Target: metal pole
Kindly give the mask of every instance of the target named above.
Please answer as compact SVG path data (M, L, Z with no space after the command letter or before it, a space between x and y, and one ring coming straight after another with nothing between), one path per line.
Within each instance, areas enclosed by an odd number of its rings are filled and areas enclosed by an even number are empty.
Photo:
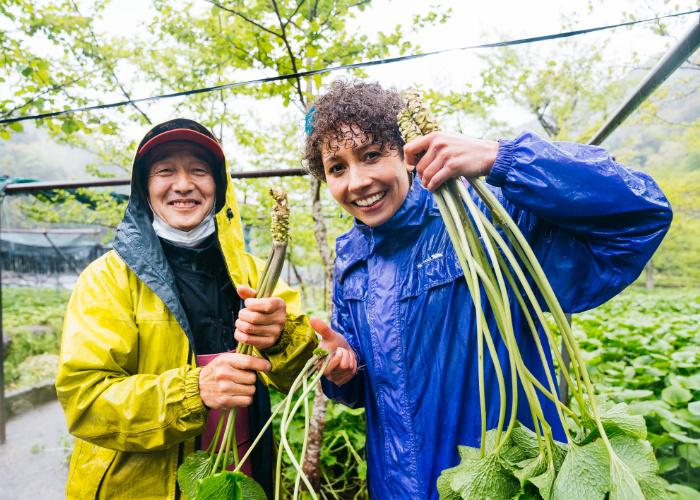
M7 185L5 190L7 194L15 194L46 190L59 189L69 189L93 187L102 187L130 185L130 178L114 178L110 179L75 181L52 182L54 181L40 182L16 183ZM241 172L235 172L230 174L232 179L258 178L275 177L303 176L308 174L307 170L300 168L295 169L284 169L256 170Z
M627 98L604 125L598 130L589 143L593 145L599 145L633 112L686 60L691 56L700 45L700 15L698 19L678 43L672 47Z
M697 20L677 44L668 51L656 65L652 68L644 79L630 94L624 102L598 131L588 143L592 145L599 145L632 113L682 64L691 56L700 45L700 15ZM559 386L561 399L564 404L568 404L569 398L569 387L565 378L560 375ZM564 363L568 366L570 362L569 354L562 339L561 350ZM567 320L571 326L571 314L566 314Z

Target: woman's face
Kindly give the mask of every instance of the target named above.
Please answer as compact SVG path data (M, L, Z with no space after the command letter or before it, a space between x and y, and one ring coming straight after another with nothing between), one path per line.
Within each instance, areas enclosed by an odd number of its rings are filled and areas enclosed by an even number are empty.
M178 230L189 231L198 226L211 211L214 205L216 187L211 167L196 146L180 143L168 143L158 147L150 167L148 178L148 195L152 210L170 226Z
M372 144L368 137L356 127L345 126L340 129L348 137L354 137L354 141L331 141L330 147L323 146L321 151L326 181L331 194L341 206L348 213L368 226L375 227L384 223L400 208L409 190L409 177L407 173L412 169L404 164L398 150L382 151L379 145Z

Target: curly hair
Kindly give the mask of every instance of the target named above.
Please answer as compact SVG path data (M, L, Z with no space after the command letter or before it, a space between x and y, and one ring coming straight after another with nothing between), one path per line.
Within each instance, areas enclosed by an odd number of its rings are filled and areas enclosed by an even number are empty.
M322 161L322 149L338 151L341 144L350 147L370 141L379 145L385 155L397 150L402 158L404 142L401 137L397 122L397 115L404 105L399 92L393 89L384 89L377 83L337 80L332 83L329 91L314 102L307 116L307 132L304 158L310 173L320 180L325 182L325 174Z

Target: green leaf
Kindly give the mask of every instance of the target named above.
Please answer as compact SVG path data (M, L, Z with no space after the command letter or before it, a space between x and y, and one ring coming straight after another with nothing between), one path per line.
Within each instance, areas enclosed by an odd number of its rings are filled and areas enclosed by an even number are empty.
M263 489L260 484L250 477L240 472L235 473L238 477L238 482L240 489L242 499L249 500L267 500L267 497Z
M555 479L556 471L551 467L547 467L544 473L534 477L530 478L529 477L529 481L536 486L542 498L547 499L551 498L553 486Z
M194 498L197 486L197 481L202 479L210 474L213 464L210 459L208 453L204 451L196 451L188 455L180 466L177 471L177 480L180 488L188 498Z
M669 386L664 389L661 394L663 400L674 406L678 406L683 405L692 399L692 393L687 389L681 387L675 386Z
M666 489L673 494L669 497L675 500L700 500L700 492L690 487L678 484L671 484Z
M679 458L683 458L687 460L691 467L700 467L700 445L696 444L682 444L677 447L677 453Z
M646 439L647 435L646 424L643 416L632 414L628 405L624 403L618 403L611 407L604 408L600 416L601 421L608 437L620 435L627 435L635 438ZM586 435L577 437L578 444L585 444L600 436L597 426L594 421L589 415L582 419L584 428L590 432Z
M671 457L665 456L667 457L661 457L658 459L659 469L659 473L664 474L671 471L676 470L680 463L680 457Z
M628 436L618 436L610 439L610 443L620 461L622 461L631 473L641 489L644 496L647 500L658 499L663 500L666 483L657 474L658 466L652 447L648 442L632 438ZM623 487L627 482L627 478L617 476ZM611 479L611 496L615 479ZM611 475L612 473L612 463L611 465ZM616 472L621 473L620 469Z
M79 130L80 126L78 122L74 120L70 119L67 119L63 121L61 128L64 133L69 134L70 134Z
M610 471L610 500L644 500L644 496L638 483L631 471L616 455L611 456Z
M210 476L204 479L199 481L196 496L196 500L219 500L223 499L242 500L268 500L261 486L253 479L240 472L235 472L225 471Z
M683 433L679 432L670 432L669 435L672 438L678 441L683 443L694 444L700 444L700 439L692 438Z
M601 439L599 439L582 446L571 443L567 454L554 483L551 496L552 500L566 500L577 498L592 500L603 499L609 489L610 468L608 454Z
M464 498L487 498L495 500L513 498L520 490L519 482L506 467L501 457L497 455L491 454L477 460L463 457L462 462L455 467L443 471L438 481L438 489L441 499Z
M700 416L700 401L693 401L688 404L688 411L692 414L698 416Z

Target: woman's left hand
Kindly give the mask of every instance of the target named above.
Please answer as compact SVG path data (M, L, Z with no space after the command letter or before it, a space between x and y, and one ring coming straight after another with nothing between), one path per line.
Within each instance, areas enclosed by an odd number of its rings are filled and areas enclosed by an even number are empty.
M433 192L448 179L461 176L470 177L477 177L489 174L498 153L499 145L496 141L482 140L460 135L444 132L434 132L407 143L404 147L404 156L407 163L415 166L424 186Z
M280 297L260 298L255 298L256 291L248 286L241 285L237 287L238 294L244 301L244 308L240 310L236 321L234 337L240 343L245 343L260 349L267 349L276 344L284 327L286 316L286 304Z

